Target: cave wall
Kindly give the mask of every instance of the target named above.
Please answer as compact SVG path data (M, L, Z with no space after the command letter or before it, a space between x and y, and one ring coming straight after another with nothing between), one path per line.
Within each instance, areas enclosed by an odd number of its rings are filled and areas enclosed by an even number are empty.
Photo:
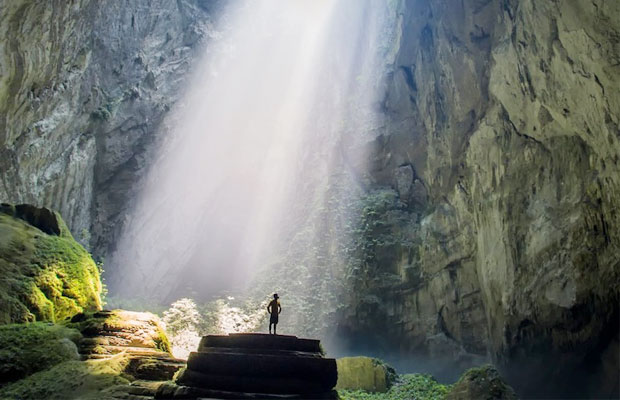
M0 197L3 201L32 203L60 210L77 240L91 248L97 258L103 258L113 248L140 177L144 174L155 143L164 131L162 120L177 99L200 42L211 32L210 17L215 1L204 0L158 1L141 0L102 2L86 0L40 2L14 0L2 3L0 13L0 130Z
M355 345L382 349L462 367L491 358L516 380L532 381L529 371L541 381L569 381L591 393L617 393L620 218L619 129L620 2L598 0L535 1L531 0L405 0L396 2L399 32L393 44L396 56L381 106L387 119L381 135L369 145L371 172L364 171L368 202L382 208L371 217L383 219L361 239L372 241L352 279L338 328ZM39 2L13 0L0 5L0 161L0 200L19 203L26 202L59 209L76 237L99 257L110 253L162 127L162 121L178 95L201 40L208 35L215 0L97 2L92 0Z
M384 348L386 343L398 343L400 353L462 366L488 358L501 365L524 395L605 396L618 393L618 326L620 255L620 131L617 125L620 117L620 3L604 1L439 1L413 0L400 2L401 34L396 38L399 49L383 102L387 120L385 131L372 144L369 196L391 192L397 195L389 212L407 216L390 225L390 234L398 240L373 244L347 301L356 306L346 313L341 331L354 338L353 344Z

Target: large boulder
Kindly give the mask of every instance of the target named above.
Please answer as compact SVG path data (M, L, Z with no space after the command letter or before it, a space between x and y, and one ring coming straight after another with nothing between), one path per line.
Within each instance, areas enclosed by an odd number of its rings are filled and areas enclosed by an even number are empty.
M50 210L27 205L14 206L3 203L0 207L0 275L4 278L0 280L0 323L61 320L86 310L97 310L101 308L100 294L102 290L99 269L87 251L74 240L59 214Z
M185 361L174 358L170 352L170 344L159 319L156 315L146 312L136 312L117 309L118 310L105 310L92 313L81 313L74 316L68 325L79 330L84 337L79 341L79 350L82 358L99 360L112 358L121 353L127 357L128 361L123 372L137 379L149 381L164 381L171 380L176 372L185 366Z
M338 379L336 387L337 390L363 390L369 392L387 392L397 376L394 369L380 360L374 358L359 356L361 357L348 357L337 359Z
M213 335L205 336L200 343L198 351L191 353L187 363L187 368L178 375L175 385L163 385L157 393L157 398L200 398L204 397L225 398L279 398L283 396L287 398L336 398L337 394L333 390L337 380L336 360L324 358L318 340L302 339L292 336L257 334L232 334L227 336Z
M445 400L516 400L517 397L514 391L502 378L497 370L492 365L487 365L477 368L472 368L465 372L455 384L447 395Z

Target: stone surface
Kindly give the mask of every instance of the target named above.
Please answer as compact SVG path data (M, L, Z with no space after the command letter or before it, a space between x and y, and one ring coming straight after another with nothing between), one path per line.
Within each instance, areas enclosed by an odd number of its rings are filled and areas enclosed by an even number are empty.
M330 398L335 395L331 392L337 381L336 360L322 357L318 340L300 339L293 336L258 334L231 334L226 336L210 335L203 338L198 351L191 353L185 369L176 378L176 387L171 385L161 386L156 398L195 398L210 396L221 398L253 398L257 396L267 398L282 396L294 398Z
M120 310L105 310L94 313L88 314L78 314L71 319L71 326L76 328L82 333L83 337L78 343L78 350L83 360L108 360L120 354L126 360L123 366L123 373L133 378L131 385L115 388L115 393L120 395L143 396L151 399L162 382L172 380L175 373L185 366L185 361L174 358L170 352L170 345L158 317L151 313Z
M337 359L338 379L336 387L337 390L347 389L348 390L363 390L369 392L386 392L390 387L396 378L396 374L393 368L377 359L361 357L346 357Z
M341 312L345 321L339 328L354 348L375 348L386 359L390 348L398 348L398 358L404 355L431 360L442 377L487 358L495 361L522 396L618 396L617 374L610 374L606 354L617 344L619 306L620 194L619 63L620 3L601 1L538 2L530 0L495 2L491 1L437 2L411 0L397 6L403 22L397 54L385 97L387 127L371 146L371 159L378 159L367 177L370 182L367 197L392 189L402 195L402 165L411 165L426 194L426 201L393 202L387 215L404 215L395 223L385 219L396 240L372 244L354 278L354 284L342 303L354 306ZM619 366L617 353L612 362L617 373ZM614 384L600 386L601 379Z
M60 218L54 211L46 208L40 208L27 204L12 205L7 203L2 203L0 206L0 212L23 220L35 227L48 234L60 236L62 227L61 225Z
M84 0L69 3L60 0L44 3L17 0L3 3L0 24L0 135L0 200L35 204L59 210L78 240L93 250L97 258L104 257L114 244L137 188L136 184L147 166L152 145L166 129L162 124L167 112L176 100L200 42L210 31L209 10L216 1L207 0L107 2Z

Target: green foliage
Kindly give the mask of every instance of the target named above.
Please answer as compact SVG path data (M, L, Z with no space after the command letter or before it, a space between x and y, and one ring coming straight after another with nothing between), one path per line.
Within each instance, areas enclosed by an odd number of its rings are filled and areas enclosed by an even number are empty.
M0 384L23 378L35 372L43 370L62 362L79 358L75 344L81 337L78 331L64 326L47 323L37 322L24 324L15 324L0 326Z
M183 298L173 303L170 308L163 313L162 321L166 324L166 330L173 336L181 332L181 331L190 330L197 331L200 323L200 315L197 309L197 307L194 301L188 298Z
M60 236L46 234L22 220L0 213L0 275L4 278L0 280L0 323L23 322L38 320L49 321L59 321L87 309L97 309L101 307L100 295L102 288L98 269L88 252L73 239L65 225L59 217L61 232Z
M69 361L58 364L49 369L39 372L19 381L0 388L0 399L36 399L61 400L78 398L88 400L117 398L114 393L119 385L125 385L129 383L123 373L129 361L129 357L123 353L105 360Z
M156 331L157 329L157 335L158 336L153 339L155 343L157 349L158 349L165 352L171 353L172 349L172 347L169 339L166 333L161 327L162 326L157 326Z
M484 365L479 367L468 369L453 386L448 398L451 399L474 398L511 399L516 399L517 397L514 391L501 377L498 371L491 365Z
M400 376L399 381L395 384L386 393L370 393L363 391L339 390L338 393L342 400L408 400L412 399L421 400L439 400L444 399L450 388L450 386L439 383L430 375L418 374L407 374Z
M98 273L100 278L101 286L100 296L101 306L105 306L107 303L108 290L107 285L105 281L104 276L105 271L103 267L104 267L104 263L103 261L99 261L95 264L97 265Z
M378 249L397 245L412 246L405 229L395 229L395 227L406 227L412 217L405 210L405 205L400 201L397 193L391 189L381 189L369 192L359 200L359 220L351 232L352 246L347 249L350 257L364 263L374 262Z

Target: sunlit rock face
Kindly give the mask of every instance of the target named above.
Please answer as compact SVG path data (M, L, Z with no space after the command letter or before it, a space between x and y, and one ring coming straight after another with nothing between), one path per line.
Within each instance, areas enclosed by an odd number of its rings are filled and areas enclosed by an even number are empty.
M384 215L402 215L386 229L394 240L373 244L367 254L368 264L355 276L355 287L348 301L355 306L346 311L342 332L357 338L354 347L389 348L388 343L397 343L400 353L426 354L432 359L466 364L488 356L503 366L515 384L529 380L521 395L544 395L546 390L565 396L618 394L618 296L620 240L618 195L620 191L619 64L620 2L590 2L478 1L450 2L407 1L402 6L402 32L397 59L384 103L389 122L386 134L375 141L370 178L375 183L367 198L393 190L393 206L379 210ZM374 239L377 233L369 232L366 239Z
M192 0L175 2L163 1L100 2L84 0L75 2L57 1L49 3L16 0L2 3L0 59L0 196L4 201L25 202L47 206L59 210L80 242L91 247L99 258L104 257L115 242L123 217L135 190L135 185L148 163L149 154L163 116L174 102L192 61L195 47L209 31L209 12L214 1Z

